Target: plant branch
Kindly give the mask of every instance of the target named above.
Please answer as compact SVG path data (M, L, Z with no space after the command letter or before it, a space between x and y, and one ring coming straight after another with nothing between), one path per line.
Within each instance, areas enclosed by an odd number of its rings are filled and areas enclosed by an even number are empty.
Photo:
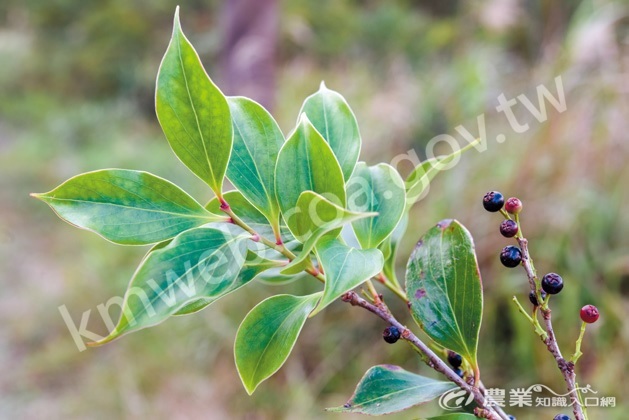
M236 215L225 200L221 200L220 209L229 216L230 216L232 223L240 227L252 235L252 240L261 242L268 247L273 249L285 256L291 261L295 259L296 255L289 250L282 244L278 244L271 241L257 233L254 229ZM325 276L314 267L310 266L303 270L310 274L318 280L325 283Z
M540 337L556 361L557 365L563 376L569 393L574 415L576 420L587 420L578 396L578 390L576 384L576 375L574 369L574 363L565 359L560 351L553 328L552 322L551 311L548 305L548 299L544 300L541 299L541 290L538 277L528 250L528 240L523 237L516 237L522 253L522 265L525 271L530 284L531 289L537 296L538 300L541 304L539 311L541 312L546 331L546 337L540 335Z
M487 404L488 401L482 391L478 387L474 387L466 382L451 369L424 343L407 328L400 323L391 313L386 305L381 300L379 304L373 304L360 297L356 292L352 291L346 293L342 296L342 300L349 303L353 306L359 306L371 312L392 326L398 328L401 332L401 338L408 342L422 357L428 366L440 373L444 375L462 389L473 395L474 399L481 409L476 414L492 420L509 419L505 413L499 414L492 405Z

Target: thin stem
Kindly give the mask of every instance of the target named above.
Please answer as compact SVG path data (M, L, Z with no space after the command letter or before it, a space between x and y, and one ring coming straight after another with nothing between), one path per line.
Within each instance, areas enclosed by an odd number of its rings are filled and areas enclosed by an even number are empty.
M570 361L571 362L576 365L576 364L578 360L582 355L581 348L582 340L583 340L587 324L583 321L582 323L579 336L576 342L576 345L575 352L571 358Z
M541 301L541 289L539 280L528 249L528 242L526 238L522 237L516 237L522 253L522 265L526 273L532 291L536 293L540 304L539 311L541 312L546 332L546 338L539 336L555 359L558 367L562 374L567 385L573 411L576 420L584 420L588 418L584 413L583 408L579 400L578 391L576 385L576 375L574 369L574 363L565 359L562 355L557 342L552 323L551 311L548 305L548 299Z
M392 292L407 304L409 302L405 292L404 291L397 280L394 282L390 279L382 272L375 277L380 282Z
M479 406L478 414L488 419L495 420L501 419L509 420L506 414L499 414L478 387L470 385L461 378L451 369L424 343L407 328L400 323L391 313L386 305L382 301L378 304L373 304L358 296L356 292L351 291L346 293L342 296L342 300L349 303L353 306L358 306L365 309L379 317L390 325L398 328L401 332L401 338L408 342L422 357L426 364L430 367L444 375L462 389L473 395L474 399Z
M522 313L533 326L535 328L535 332L539 335L542 340L546 340L547 334L540 325L535 311L533 317L528 314L522 306L516 296L513 296L512 300L516 305L520 313Z
M261 242L268 247L273 249L279 252L285 256L290 260L294 260L296 256L282 244L275 243L260 235L251 227L236 215L226 201L222 200L220 208L223 212L230 216L232 223L240 227L252 235L252 237ZM310 274L318 280L325 283L325 276L318 271L315 267L311 266L303 270Z

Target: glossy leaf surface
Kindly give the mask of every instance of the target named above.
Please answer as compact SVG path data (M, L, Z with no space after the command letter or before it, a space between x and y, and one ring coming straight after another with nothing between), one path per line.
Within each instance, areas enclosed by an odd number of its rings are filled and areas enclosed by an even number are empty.
M377 216L359 220L352 223L356 236L363 249L375 248L390 235L398 224L404 212L406 195L403 180L394 168L386 164L381 164L370 167L361 161L356 167L355 171L347 185L348 207L351 211L364 212L377 212Z
M299 114L305 113L308 117L312 124L328 143L338 160L342 170L345 181L349 180L358 159L361 147L361 139L357 122L354 114L345 99L338 92L328 89L322 81L318 91L306 99Z
M207 227L201 227L184 232L176 237L171 243L148 254L139 266L130 283L124 298L120 320L111 333L104 339L90 345L100 345L113 340L126 333L158 324L177 312L187 304L200 298L218 298L233 290L246 257L248 234L239 234L234 227L232 235L223 230Z
M249 312L238 329L234 349L236 366L247 393L252 394L260 383L275 373L284 363L288 357L308 316L320 298L321 292L306 296L278 295L268 298L260 303Z
M407 297L411 303L411 311L414 319L431 338L440 345L461 354L473 367L477 367L477 345L482 318L483 300L481 279L472 238L467 229L455 220L443 220L433 227L420 239L411 255L407 265L406 278Z
M171 40L167 50L162 60L157 78L156 91L156 113L161 126L172 149L179 158L191 171L208 184L217 195L221 195L223 179L226 171L231 151L233 138L232 124L227 100L219 89L210 79L204 69L197 53L182 31L179 19L179 9L177 8Z
M294 216L298 199L304 191L312 191L323 196L341 207L345 207L345 185L339 164L330 147L312 125L303 113L302 117L293 133L286 142L280 151L276 169L276 193L284 219L296 238L302 235L296 223Z
M228 99L234 131L234 139L232 152L227 170L227 176L234 186L265 216L277 228L280 211L275 192L275 168L279 151L284 142L284 137L279 127L269 112L264 109L261 105L250 99L242 97L229 97Z
M349 247L338 239L324 239L316 247L317 257L324 270L326 282L323 295L317 307L311 315L315 315L346 292L353 289L381 271L384 263L381 251L377 249L370 249L366 250Z
M382 415L401 411L417 405L434 400L445 392L457 387L454 383L436 380L409 372L397 366L389 365L379 365L371 368L367 371L359 383L352 397L344 406L326 409L330 411L359 413L373 415Z
M48 193L33 195L49 205L62 219L75 226L92 231L112 242L127 245L141 245L159 242L171 238L184 231L211 222L226 221L226 217L212 214L181 189L168 181L146 172L117 169L110 169L91 172L75 176Z

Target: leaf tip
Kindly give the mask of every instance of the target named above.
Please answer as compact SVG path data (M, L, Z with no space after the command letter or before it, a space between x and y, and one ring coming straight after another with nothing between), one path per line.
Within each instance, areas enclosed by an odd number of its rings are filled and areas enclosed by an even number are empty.
M180 6L178 5L177 4L174 15L173 28L173 33L174 33L178 30L180 31L181 29L180 18L179 12L180 10Z
M454 221L454 219L445 219L443 220L442 220L436 224L436 227L442 230L444 230L448 228Z
M305 112L302 112L299 119L299 125L306 126L311 125L311 123Z
M323 91L328 90L327 85L326 87L325 81L322 80L320 84L320 86L319 90Z

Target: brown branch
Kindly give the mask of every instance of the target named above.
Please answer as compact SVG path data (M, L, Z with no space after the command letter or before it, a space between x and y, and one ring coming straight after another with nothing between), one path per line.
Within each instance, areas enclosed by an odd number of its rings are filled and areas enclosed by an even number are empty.
M576 375L574 369L574 363L568 361L563 357L558 345L552 324L551 311L547 306L540 301L540 305L539 309L542 315L547 334L547 338L540 337L555 360L560 371L566 382L574 415L576 420L583 420L586 418L582 407L578 397L578 391L576 388ZM517 241L520 247L522 254L522 263L532 290L539 297L537 286L539 282L537 276L528 248L528 239L521 237L516 237Z
M424 360L429 367L444 375L462 389L473 395L476 402L480 407L478 411L477 415L492 420L509 419L507 415L500 410L500 414L496 411L494 406L487 404L488 402L482 390L467 383L451 369L424 343L407 328L404 326L393 316L384 302L380 302L376 305L371 303L360 297L357 293L351 291L346 293L342 296L342 300L349 303L353 306L359 306L371 312L389 324L399 329L401 333L401 338L405 340L417 351L422 355Z

